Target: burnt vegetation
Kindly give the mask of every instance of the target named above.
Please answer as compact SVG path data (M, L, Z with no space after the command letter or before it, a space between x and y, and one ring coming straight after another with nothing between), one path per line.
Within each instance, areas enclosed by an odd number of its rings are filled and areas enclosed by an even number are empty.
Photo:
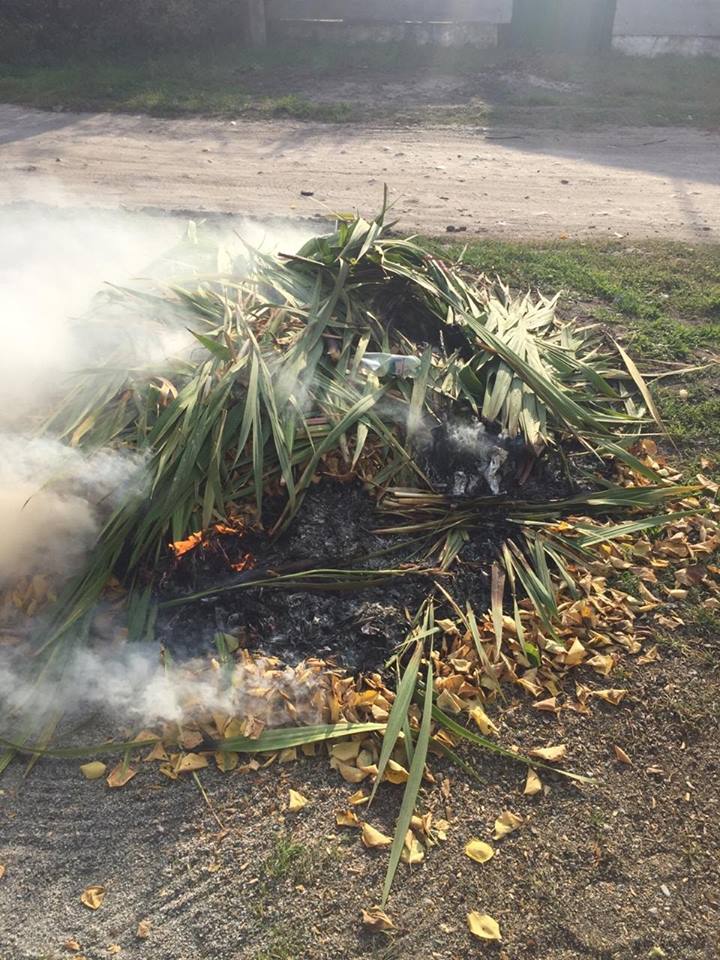
M186 282L111 292L77 331L88 340L102 331L103 315L148 314L166 331L191 334L176 354L149 363L100 341L98 367L80 374L44 427L47 432L89 454L109 447L131 452L143 461L144 481L116 508L108 509L104 527L84 569L64 587L37 634L36 662L61 662L77 644L95 637L99 603L126 619L129 638L156 641L176 658L215 650L221 677L250 650L314 664L303 681L323 722L276 727L253 716L198 726L195 745L217 754L220 769L233 769L240 753L267 753L340 738L339 771L354 783L373 775L371 801L383 777L405 785L382 896L385 904L400 860L425 854L406 844L430 747L468 769L454 749L461 740L537 768L563 758L558 747L524 755L493 742L497 728L482 706L508 680L523 686L545 710L555 711L559 675L585 660L604 676L615 666L615 649L641 650L632 627L641 601L612 589L598 573L605 563L649 579L641 558L682 556L704 557L716 549L714 526L701 520L700 487L683 485L664 464L653 437L664 429L649 386L653 378L599 327L559 320L555 298L514 294L504 285L387 234L383 213L373 222L349 218L292 254L271 256L252 250L231 257L193 227L171 261L194 265ZM348 679L319 680L320 662L370 674L367 688ZM668 594L681 594L705 581L709 570L695 562ZM30 728L23 743L8 743L0 767L18 750L49 752ZM168 775L195 770L201 759L179 753ZM113 773L123 783L135 741L107 747L126 751L124 765ZM618 704L624 690L598 690L599 699ZM345 741L383 730L382 744ZM452 717L466 709L481 733ZM584 712L592 692L586 687L573 709ZM427 823L420 845L438 842ZM290 720L306 716L288 707Z

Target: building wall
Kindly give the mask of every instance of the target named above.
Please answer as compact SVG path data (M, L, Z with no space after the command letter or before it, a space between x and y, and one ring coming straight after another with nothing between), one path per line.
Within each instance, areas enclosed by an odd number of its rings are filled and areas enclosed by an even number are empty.
M618 0L614 34L626 36L669 36L720 37L720 0Z
M486 49L498 47L498 25L492 23L394 22L363 22L312 20L280 20L271 22L271 35L277 39L307 42L334 42L347 44L380 43L405 43L420 46L458 47L468 46Z
M613 34L613 47L622 52L635 55L654 56L670 53L685 55L709 55L720 56L720 0L618 0Z
M265 0L270 35L283 40L332 41L341 43L388 42L401 42L420 45L494 47L498 46L500 27L511 22L513 11L513 0Z
M492 24L509 23L512 18L513 0L265 0L268 17L272 20L343 20L349 22L367 22L380 21L385 23L414 22L466 22Z

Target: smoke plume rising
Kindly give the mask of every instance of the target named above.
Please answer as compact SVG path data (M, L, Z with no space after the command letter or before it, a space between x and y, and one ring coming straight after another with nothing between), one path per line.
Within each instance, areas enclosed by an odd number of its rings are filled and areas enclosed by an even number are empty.
M184 326L167 325L157 308L134 299L119 303L97 295L109 283L131 287L177 280L179 272L191 277L210 248L182 240L188 235L195 242L197 231L183 220L84 208L57 208L36 204L5 206L0 222L0 317L4 344L0 356L0 527L0 590L12 579L40 572L65 576L74 572L95 540L103 517L141 483L139 458L113 451L98 452L88 459L66 445L52 439L25 438L71 380L72 372L97 366L112 357L113 362L159 364L196 344ZM213 269L233 269L249 247L267 252L283 249L292 253L306 238L306 232L290 225L278 231L250 221L228 220L212 227L222 250Z
M0 219L0 323L4 345L0 355L0 429L15 428L20 415L37 411L63 388L70 373L95 364L117 346L130 358L139 358L145 363L159 362L194 342L185 328L167 327L157 311L134 300L114 310L92 298L109 285L133 287L190 279L199 266L207 270L208 263L199 264L203 244L181 243L189 233L187 220L81 207L61 208L25 203L3 207ZM309 231L291 224L274 227L243 219L225 218L197 231L194 224L190 236L210 230L221 247L210 272L241 268L249 250L293 252L309 237ZM92 337L78 323L79 317L96 329Z
M143 459L127 452L100 451L87 458L77 450L50 438L28 438L21 435L0 434L0 525L3 533L0 539L0 590L22 577L40 573L64 578L76 572L87 552L94 544L102 520L128 497L143 492Z
M255 250L293 253L311 234L292 225L279 228L229 218L211 228L222 249L216 255L184 220L74 207L22 203L3 208L0 218L0 321L4 344L0 356L0 698L0 713L5 733L12 714L19 726L28 715L40 723L50 707L78 717L96 711L108 717L145 724L184 720L197 709L276 719L283 711L273 699L279 689L306 701L312 692L312 682L261 661L234 667L231 681L202 662L166 670L154 645L131 643L104 643L75 650L62 665L39 676L25 644L12 637L25 637L34 626L42 633L42 621L29 622L13 634L3 612L16 619L11 590L21 580L42 574L56 584L81 568L107 516L128 497L142 494L146 480L142 455L107 448L88 455L53 437L33 435L75 373L110 359L160 365L197 344L184 327L166 323L158 308L134 298L124 303L99 293L108 283L135 289L191 278L195 272L242 271ZM317 719L316 709L307 707L307 719ZM51 189L43 199L54 202Z

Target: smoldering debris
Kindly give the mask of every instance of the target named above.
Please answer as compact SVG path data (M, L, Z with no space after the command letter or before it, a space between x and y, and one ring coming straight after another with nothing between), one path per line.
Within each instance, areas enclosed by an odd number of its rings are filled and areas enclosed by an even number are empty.
M601 403L589 389L609 367L589 333L569 344L551 301L497 299L409 242L379 238L380 224L341 222L336 234L311 241L295 258L259 257L250 276L230 262L230 277L198 273L196 283L151 299L156 308L193 315L196 345L170 377L149 366L131 384L106 385L112 361L58 405L57 429L89 450L112 441L141 451L151 445L149 495L104 529L101 547L58 607L49 612L51 646L76 629L75 610L87 621L113 577L123 577L134 635L151 636L182 655L211 650L217 631L232 634L240 647L276 651L285 657L314 655L360 669L377 669L425 602L437 571L452 577L453 597L480 610L489 608L491 567L500 555L525 563L534 529L521 527L528 496L520 507L511 499L528 475L513 464L527 454L541 507L568 493L573 479L542 475L555 439L577 434L578 422L616 443L604 396L622 398L608 380ZM200 549L183 562L169 542L200 541L217 520L230 525L240 556ZM540 396L524 388L522 365L507 343L518 333L536 352L564 358L557 370L549 361L531 379L545 383ZM236 530L238 517L258 539L257 547ZM431 511L431 521L416 523L414 512ZM201 256L225 257L211 243ZM85 428L89 410L102 429ZM160 377L167 388L159 401L155 384ZM253 582L244 555L254 554ZM378 523L377 508L394 516ZM623 430L632 421L622 407ZM450 337L464 342L448 351ZM572 404L549 402L569 395Z
M491 434L480 420L469 421L453 420L442 424L434 433L436 456L442 457L449 467L448 471L450 478L447 491L451 497L476 496L480 491L483 478L492 494L500 495L501 471L508 459L509 451L507 439L501 433Z
M252 717L256 728L276 726L289 721L283 704L291 703L304 723L316 723L322 720L319 693L326 679L312 666L287 667L272 658L247 656L225 668L204 658L173 664L161 657L156 645L137 643L77 648L59 666L47 669L38 677L25 659L0 648L0 703L5 724L14 717L18 723L30 716L38 726L49 711L61 713L70 721L96 715L103 719L147 726L171 723L182 723L212 715Z

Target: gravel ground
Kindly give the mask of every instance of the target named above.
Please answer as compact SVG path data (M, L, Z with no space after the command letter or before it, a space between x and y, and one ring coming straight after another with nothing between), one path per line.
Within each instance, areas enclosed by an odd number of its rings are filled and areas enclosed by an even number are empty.
M718 869L720 754L717 733L718 673L711 643L696 640L662 652L662 660L642 666L621 664L612 683L629 687L630 694L619 707L596 706L589 718L565 711L558 720L532 710L526 701L508 703L502 714L502 740L524 746L562 742L568 744L568 767L595 776L595 785L577 785L553 775L543 776L546 792L534 798L522 796L523 768L493 757L473 756L482 784L437 761L433 766L438 783L425 789L425 805L451 821L448 839L417 868L402 867L388 910L399 930L392 936L367 933L359 912L377 902L387 855L364 850L355 831L335 827L335 817L355 788L341 781L321 757L252 773L202 772L212 813L191 778L169 783L148 765L127 787L117 790L82 779L77 762L44 761L25 779L20 763L11 767L0 782L0 861L7 869L0 883L0 957L4 960L52 960L70 956L66 943L74 940L87 960L120 955L132 960L331 960L351 958L459 960L474 955L505 960L633 960L647 957L704 960L716 959L720 934L720 873ZM461 849L471 836L490 839L494 819L507 808L525 817L525 826L498 844L495 858L481 867L466 858ZM494 915L502 928L502 945L471 940L465 925L466 912L474 909ZM386 786L367 819L390 833L400 788ZM80 894L90 883L106 886L104 906L93 913L80 903ZM286 812L288 787L299 790L312 802L297 815ZM634 762L631 767L616 761L613 746L620 745ZM150 922L147 939L136 937L140 921Z

